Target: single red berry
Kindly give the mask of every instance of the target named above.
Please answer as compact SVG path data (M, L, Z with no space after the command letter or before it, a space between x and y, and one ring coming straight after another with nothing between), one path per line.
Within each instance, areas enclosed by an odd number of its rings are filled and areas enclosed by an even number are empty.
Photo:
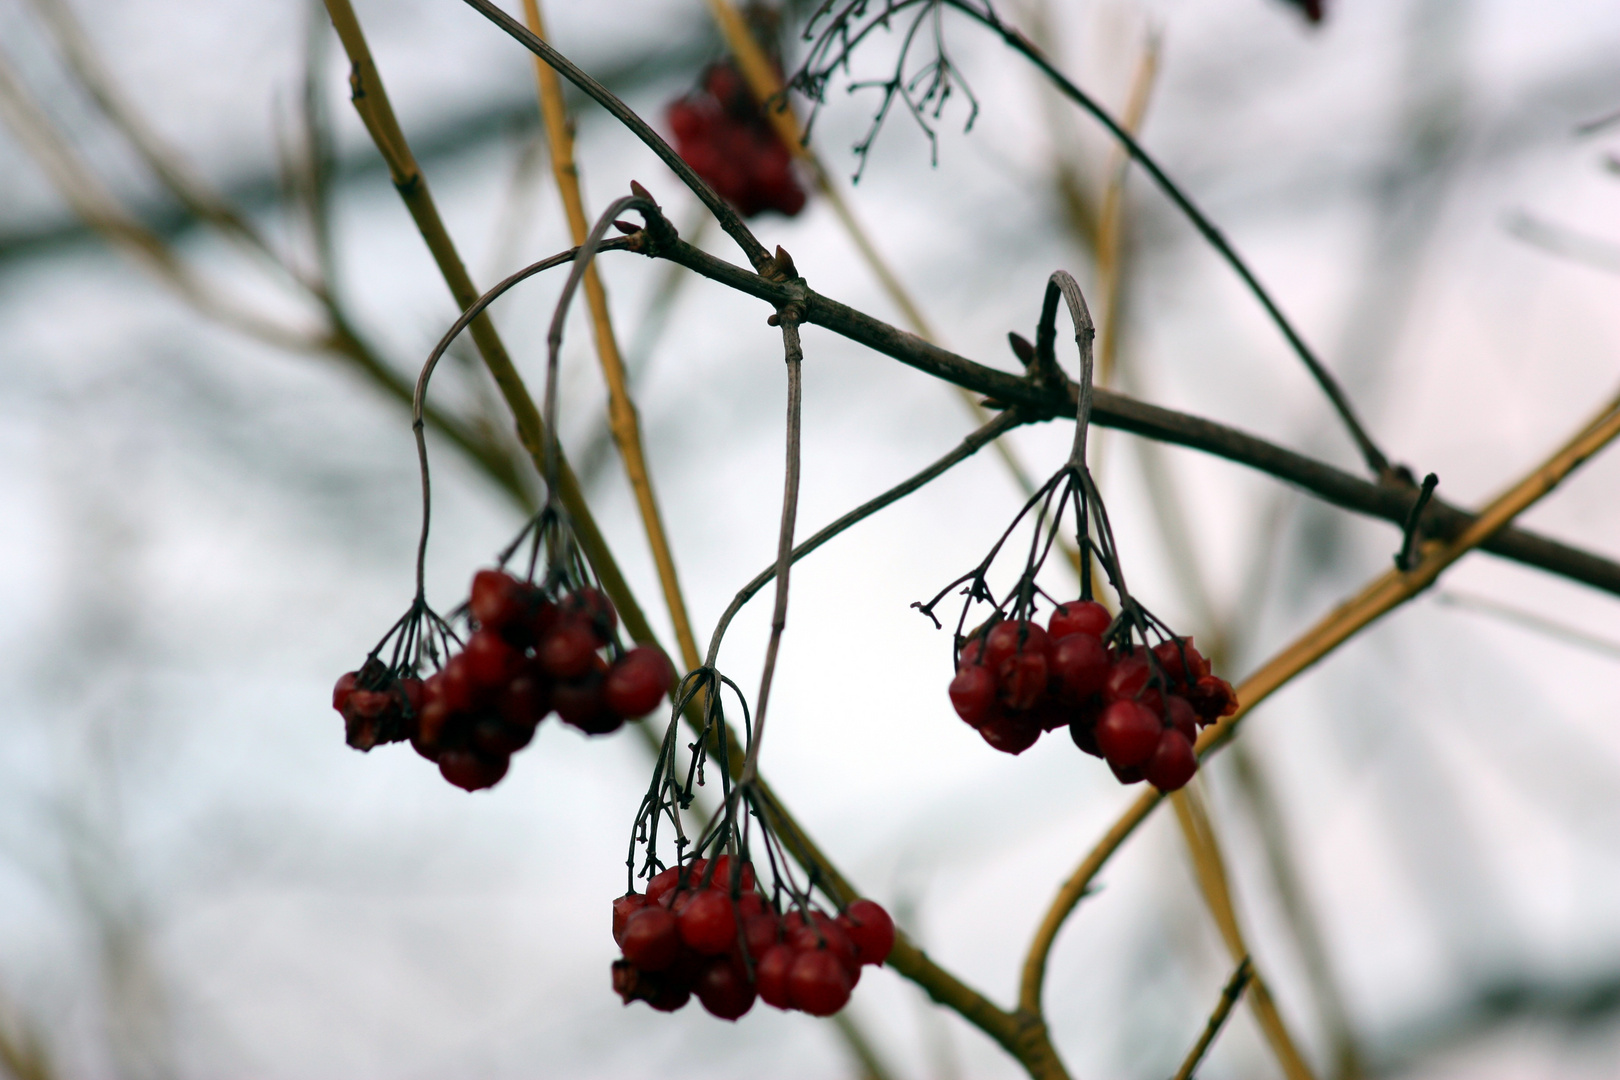
M519 594L519 582L509 574L494 568L477 571L472 582L468 607L470 613L481 629L499 630L521 617L523 612Z
M737 926L733 904L729 896L717 889L707 889L695 894L679 913L678 921L681 937L687 946L704 955L717 955L729 951L737 940Z
M1197 740L1197 716L1191 704L1183 697L1173 694L1165 697L1164 701L1166 718L1174 729L1178 731L1191 743Z
M478 696L478 688L470 673L464 652L450 658L443 669L438 674L438 697L454 712L465 712L473 707Z
M661 971L671 966L682 951L682 942L676 917L668 910L655 904L646 906L630 915L625 921L620 944L626 958L643 971Z
M978 730L985 741L994 748L1005 753L1016 755L1026 750L1037 741L1042 732L1039 720L1031 716L1005 713L997 716L982 725Z
M536 656L544 672L558 679L573 679L584 675L592 668L599 642L588 621L576 616L563 618L539 641Z
M1016 654L1035 654L1047 659L1050 649L1050 639L1046 631L1037 624L1025 621L1004 620L991 629L985 640L984 663L999 674L1005 661Z
M667 973L642 971L628 960L620 959L612 964L612 986L628 1006L631 1001L642 1000L658 1011L673 1012L684 1006L690 998L690 987L681 981L670 978Z
M756 964L770 948L777 944L780 939L780 919L773 911L763 910L746 916L742 921L743 932L742 936L748 955ZM730 955L737 956L735 942Z
M1095 601L1080 600L1059 605L1052 613L1048 625L1050 636L1054 639L1077 633L1088 634L1100 638L1110 625L1112 617L1105 606Z
M1192 638L1164 640L1153 647L1154 654L1174 689L1194 682L1210 673L1209 661L1193 646Z
M792 1005L811 1015L824 1017L834 1015L848 1002L850 995L850 981L843 967L830 951L821 948L797 953L788 975L788 991Z
M961 649L957 664L958 671L970 666L980 666L982 662L982 657L984 645L984 636L980 635L972 638L965 643Z
M664 653L654 646L637 646L624 654L609 668L603 690L604 699L609 708L622 717L641 717L651 712L668 692L674 678L673 668Z
M512 725L497 717L484 715L474 723L471 735L471 743L476 750L487 757L508 756L527 746L533 739L535 727L527 725Z
M735 898L738 919L745 922L756 915L769 914L775 917L775 912L771 909L763 896L756 891L743 891L739 897Z
M1099 698L1094 700L1073 713L1069 728L1072 740L1079 749L1090 755L1098 757L1103 756L1096 739L1096 725L1103 709Z
M727 1020L735 1020L748 1012L756 1000L756 987L748 979L745 971L738 968L729 957L717 956L706 965L696 980L695 993L706 1010L716 1017Z
M332 700L333 708L341 713L345 710L345 706L351 694L355 688L358 675L358 671L349 671L340 676L334 687Z
M828 950L843 967L853 986L858 977L860 964L855 944L843 926L823 912L812 912L810 922L806 923L798 911L787 913L782 922L783 941L799 952L820 948Z
M1086 633L1074 633L1055 639L1052 649L1051 672L1058 685L1060 697L1071 705L1080 703L1103 689L1111 670L1110 660L1106 649L1099 637Z
M1128 785L1140 782L1145 778L1141 766L1121 766L1109 760L1109 766L1119 783Z
M469 750L449 749L439 752L438 762L441 773L448 782L469 792L492 787L504 777L509 768L509 758L505 756L485 756Z
M497 698L495 708L502 719L513 726L527 726L532 729L550 712L549 681L537 672L528 672L519 674L510 680Z
M580 615L596 637L598 646L605 645L611 640L617 625L616 612L606 595L596 588L587 586L577 590L565 598L563 605L565 613Z
M1151 674L1151 669L1147 661L1140 656L1132 654L1114 657L1103 687L1105 699L1112 701L1137 699L1147 687Z
M506 640L493 630L480 630L471 636L462 654L466 668L467 675L474 685L485 690L498 690L506 685L514 675L521 656Z
M962 667L950 684L949 692L954 709L963 720L975 728L980 727L996 715L999 710L995 676L988 667L974 664Z
M729 893L732 886L731 877L733 860L729 854L724 854L715 859L714 870L711 880L713 887ZM746 893L754 889L756 882L754 868L750 862L741 862L739 890Z
M850 904L839 920L855 947L857 958L861 964L882 965L892 949L895 938L895 928L891 918L882 906L869 899L858 899Z
M1030 710L1046 695L1049 679L1049 665L1047 655L1032 649L1015 653L1002 662L997 671L998 698L1007 708L1018 711Z
M1110 763L1122 766L1138 766L1143 764L1153 755L1164 727L1160 718L1140 703L1128 699L1109 703L1096 725L1095 736L1097 744Z
M651 903L644 894L633 892L612 901L612 931L615 943L622 947L622 940L625 924L631 916Z
M597 669L580 678L557 682L552 688L551 702L560 719L589 734L597 735L610 733L622 725L624 718L607 705L603 692L605 662L596 656Z
M760 998L777 1009L791 1009L793 1005L789 990L789 976L798 955L793 949L784 944L777 944L767 949L758 959L755 966L755 982Z
M677 866L671 866L660 872L649 880L646 894L650 902L659 902L665 894L677 888L681 869Z
M1159 790L1167 793L1184 787L1196 772L1198 764L1192 743L1179 731L1173 728L1164 731L1152 757L1142 768L1143 776Z
M454 714L447 704L432 692L435 676L427 680L427 690L424 703L420 711L412 744L419 743L418 749L429 748L437 749L446 725ZM436 760L436 753L432 758Z

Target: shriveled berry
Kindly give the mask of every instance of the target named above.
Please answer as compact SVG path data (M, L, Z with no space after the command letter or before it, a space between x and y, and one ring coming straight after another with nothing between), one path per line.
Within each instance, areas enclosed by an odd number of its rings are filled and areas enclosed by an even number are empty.
M1052 646L1051 672L1058 685L1059 697L1071 704L1077 704L1102 690L1109 676L1111 667L1107 651L1100 638L1086 633L1074 633L1056 639Z
M1143 764L1153 755L1164 727L1160 718L1140 703L1128 699L1109 703L1098 722L1095 731L1097 745L1111 764L1122 766L1138 766Z
M728 957L720 956L714 958L699 974L694 990L704 1008L714 1016L727 1020L735 1020L748 1012L756 1000L756 988L748 979L745 971L741 970Z
M1002 752L1017 755L1026 750L1037 741L1042 732L1039 720L1029 715L1001 713L978 728L980 734L989 745Z
M1224 679L1211 675L1201 677L1194 688L1188 691L1187 697L1204 724L1212 723L1222 717L1231 715L1237 711L1239 703L1234 690Z
M644 971L661 971L672 965L682 951L682 941L676 917L662 906L654 904L643 907L630 915L625 921L620 945L627 959Z
M633 892L612 901L612 931L615 943L622 946L622 939L625 925L630 916L648 905L650 900L643 894Z
M355 690L358 674L357 670L344 673L338 679L334 687L332 700L333 708L339 712L343 712L350 695Z
M881 965L887 958L895 941L895 927L887 911L873 900L859 899L850 904L838 920L854 944L858 961L865 965Z
M1143 776L1159 790L1166 793L1178 790L1188 783L1197 770L1197 760L1192 744L1174 727L1163 732L1153 755L1142 767Z
M1060 605L1053 611L1047 627L1052 638L1057 639L1075 633L1081 633L1099 637L1105 632L1112 621L1112 617L1105 606L1095 601L1078 600Z
M691 948L705 955L717 955L729 951L736 941L737 929L734 906L729 896L717 889L707 889L695 894L679 913L678 924L682 940Z
M627 1005L639 999L658 1011L673 1012L684 1006L690 998L690 986L683 981L670 977L668 973L643 971L624 958L612 964L612 986Z
M755 982L760 998L774 1007L785 1010L793 1007L789 989L789 976L798 955L793 949L784 944L777 944L767 949L758 959L755 966Z
M963 720L975 728L981 727L999 711L998 707L995 676L987 666L970 664L960 668L949 687L949 693L954 709Z
M485 756L469 750L449 749L439 752L438 762L441 773L448 782L469 792L492 787L504 777L509 768L509 758L505 756Z
M824 1017L833 1015L847 1004L850 994L850 981L843 967L830 951L823 949L798 952L788 976L788 993L793 1006L811 1015Z
M1048 657L1044 652L1028 649L1014 654L1003 661L997 671L998 698L1009 709L1021 711L1033 708L1046 693L1049 679Z
M623 717L639 717L650 713L668 692L674 678L672 666L663 652L652 646L636 646L614 662L607 674L603 691L604 700L613 711Z
M1050 639L1046 631L1037 624L1025 621L1004 620L992 628L985 639L984 654L984 663L999 674L1004 662L1016 654L1024 653L1038 655L1046 659L1050 650Z

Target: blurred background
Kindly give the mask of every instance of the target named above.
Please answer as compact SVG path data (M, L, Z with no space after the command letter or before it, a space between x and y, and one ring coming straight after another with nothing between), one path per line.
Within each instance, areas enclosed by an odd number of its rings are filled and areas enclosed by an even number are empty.
M908 1080L1021 1076L993 1043L887 970L868 973L847 1012L854 1029L760 1006L738 1023L623 1006L608 987L608 910L651 759L633 731L594 740L549 720L498 788L467 796L404 746L350 751L328 695L409 603L419 504L408 414L397 395L457 311L347 98L346 65L321 5L178 0L0 0L0 1073L44 1078L878 1077ZM1139 114L1142 140L1232 239L1340 378L1392 458L1439 475L1442 497L1477 506L1542 457L1616 389L1620 350L1620 122L1620 8L1601 0L1375 0L1331 6L1319 26L1282 0L1011 0L1000 8L1115 111ZM1614 597L1477 554L1264 705L1202 774L1254 955L1321 1077L1620 1077L1620 610ZM797 568L763 771L836 862L945 965L1002 1004L1012 1001L1024 946L1054 890L1134 794L1058 734L1016 759L993 752L950 712L950 638L909 608L976 563L1023 501L1003 462L987 450ZM1258 306L1174 209L1024 63L976 26L947 15L943 37L979 108L954 94L928 136L910 116L892 115L850 186L877 94L833 84L813 145L944 345L1013 370L1005 332L1032 333L1048 273L1075 272L1111 342L1111 386L1237 426L1359 472L1355 450ZM741 584L775 557L784 390L779 339L763 305L633 256L600 262L634 383L657 487L700 641ZM1101 432L1092 453L1136 595L1211 650L1234 683L1388 563L1400 535L1220 460ZM568 244L526 54L462 3L356 1L380 71L457 244L480 285ZM1170 814L1158 814L1109 866L1056 943L1047 995L1055 1041L1077 1077L1167 1077L1196 1037L1231 969ZM806 329L802 536L954 447L974 422L954 390L821 331ZM551 39L653 122L725 48L699 0L598 0L549 6ZM504 476L436 436L436 513L427 592L444 611L517 530L538 482L526 465ZM671 641L645 540L604 423L604 388L579 304L563 351L561 431L604 529L665 642ZM801 214L753 223L819 290L889 321L902 318L821 196ZM690 237L703 218L669 170L593 105L573 99L588 214L641 181ZM1591 462L1524 524L1620 559L1620 459ZM470 348L454 353L433 394L490 461L513 460L509 420ZM519 367L538 389L558 276L524 284L492 309ZM1245 1006L1223 1033L1201 1076L1272 1076L1278 1069ZM768 593L735 623L720 666L752 693L767 631ZM1072 427L1021 429L1009 441L1037 481L1063 463ZM896 40L880 35L855 58L854 78L886 77ZM783 13L786 62L801 56L804 4ZM702 245L744 261L712 225Z

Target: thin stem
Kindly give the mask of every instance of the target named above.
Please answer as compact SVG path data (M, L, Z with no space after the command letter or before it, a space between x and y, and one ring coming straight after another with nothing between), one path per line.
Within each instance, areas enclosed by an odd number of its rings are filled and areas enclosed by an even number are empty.
M1024 422L1015 410L1010 410L991 419L989 423L972 433L948 453L913 476L850 511L823 528L793 549L791 561L795 563L852 526L922 487L970 456L1002 434ZM711 638L706 664L715 665L721 642L731 622L742 606L777 575L777 565L772 565L761 572L739 591L718 622Z
M1003 23L987 4L981 9L966 0L942 0L988 28L1037 67L1066 96L1101 123L1126 151L1142 166L1200 234L1232 268L1261 305L1323 391L1356 444L1370 472L1381 477L1391 473L1390 462L1366 432L1345 394L1237 251L1226 238L1117 120L1055 67L1023 33Z
M748 228L732 207L723 199L638 115L609 90L489 0L465 0L468 4L599 103L654 152L711 211L724 229L738 244L756 269L766 273L773 257Z
M800 478L801 450L802 351L797 309L789 305L782 310L780 317L787 371L788 390L785 474L776 570L776 592L769 639L755 709L754 728L738 783L739 788L750 787L757 775L757 764L763 737L768 701L781 639L785 628Z
M1248 957L1244 957L1223 989L1215 1009L1209 1018L1204 1030L1176 1073L1173 1080L1190 1080L1241 996L1251 977L1251 965Z
M685 668L690 669L699 665L697 649L668 538L650 478L637 411L629 393L627 378L608 308L606 293L595 265L586 268L583 285L592 319L594 342L609 394L610 429L636 501ZM536 55L534 64L542 115L550 147L552 168L574 243L584 244L588 227L574 153L574 141L560 81L555 71ZM542 40L546 37L539 0L523 0L529 29Z
M1506 527L1508 522L1551 492L1565 478L1620 434L1620 398L1615 398L1542 463L1481 512L1461 534L1446 544L1430 544L1415 570L1404 573L1393 570L1379 576L1259 668L1236 688L1238 711L1201 732L1196 748L1201 758L1207 758L1233 737L1239 724L1260 703L1361 630L1428 588L1447 567ZM1041 923L1027 953L1021 983L1021 1009L1038 1011L1047 960L1058 931L1107 861L1164 797L1149 787L1109 829L1060 888Z

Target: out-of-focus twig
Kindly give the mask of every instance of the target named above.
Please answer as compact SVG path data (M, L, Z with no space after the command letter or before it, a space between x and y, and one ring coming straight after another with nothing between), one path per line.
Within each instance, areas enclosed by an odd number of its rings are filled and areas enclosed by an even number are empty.
M1252 970L1249 958L1245 957L1239 963L1230 980L1223 989L1215 1010L1211 1014L1204 1030L1176 1073L1173 1080L1192 1080L1195 1071L1212 1044L1251 979Z

